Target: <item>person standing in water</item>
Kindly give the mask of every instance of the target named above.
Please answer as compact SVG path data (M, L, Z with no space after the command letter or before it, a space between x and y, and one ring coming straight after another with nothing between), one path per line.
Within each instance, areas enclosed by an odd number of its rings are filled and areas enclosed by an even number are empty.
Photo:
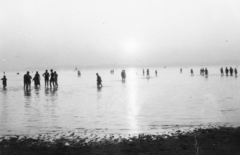
M32 87L30 85L31 83L31 78L32 78L29 73L30 73L28 70L27 72L24 76L24 90L28 90Z
M209 69L205 68L205 76L208 76L208 70Z
M40 86L40 75L38 73L38 71L37 71L33 79L35 87Z
M149 69L147 69L147 77L150 77Z
M235 75L236 78L237 76L237 72L238 74L237 69L237 68L234 69Z
M143 77L145 74L145 72L143 68Z
M221 71L221 76L224 76L223 68L221 66L220 73Z
M193 70L192 68L191 71L190 70L192 77L194 75Z
M2 79L0 80L2 80L3 88L4 89L6 89L7 83L7 79L5 75L4 75Z
M124 71L123 69L121 73L122 81L125 81L126 77L125 69Z
M231 66L229 70L230 72L230 76L233 76L233 68Z
M55 76L53 70L54 69L49 70L51 71L50 76L51 74L50 81L50 88L52 88L52 85L54 87Z
M45 82L45 87L48 87L49 83L49 74L47 69L45 72L45 73L42 74L43 78L44 76Z
M56 87L58 87L58 75L56 71L54 71L54 82Z
M182 73L182 68L180 68L180 73Z
M229 71L227 67L225 69L226 76L228 76L228 71Z
M102 80L100 76L99 77L98 73L96 73L97 79L97 87L100 88L102 87Z
M156 69L155 71L155 75L156 77L158 73Z

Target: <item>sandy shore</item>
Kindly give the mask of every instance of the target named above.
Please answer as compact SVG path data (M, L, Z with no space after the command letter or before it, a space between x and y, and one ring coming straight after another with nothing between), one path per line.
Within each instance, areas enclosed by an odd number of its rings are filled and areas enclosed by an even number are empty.
M13 136L4 136L0 138L0 155L11 154L29 154L33 155L52 154L80 154L119 155L152 155L156 154L167 155L213 155L240 155L240 127L217 127L213 128L196 129L192 131L184 131L178 130L171 134L151 135L141 134L141 135L126 137L110 135L100 136L96 135L82 136L70 132L65 135L57 135L53 136L43 135L38 135L34 137L20 136L17 135Z

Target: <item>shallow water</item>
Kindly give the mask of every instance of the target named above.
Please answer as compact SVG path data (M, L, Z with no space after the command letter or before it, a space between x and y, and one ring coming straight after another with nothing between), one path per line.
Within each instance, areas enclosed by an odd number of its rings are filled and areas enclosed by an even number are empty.
M21 134L29 135L76 130L84 130L103 131L107 133L129 134L146 133L154 133L163 131L170 128L179 127L189 127L209 125L227 125L240 126L240 85L239 78L227 76L221 77L219 73L219 67L209 67L209 75L207 78L199 75L199 67L194 67L195 75L190 77L190 68L184 68L181 75L178 68L158 68L158 76L154 75L154 68L150 69L151 78L147 79L142 74L142 69L130 68L126 70L127 78L125 83L121 82L120 69L116 69L114 75L110 75L110 69L88 70L81 70L82 76L78 77L76 72L72 71L58 71L59 79L59 87L53 89L45 88L43 78L41 80L41 87L36 89L32 86L31 90L27 92L23 90L23 71L18 75L14 72L7 72L8 85L6 90L0 89L0 135ZM101 89L96 89L96 72L98 72L102 78L104 87Z

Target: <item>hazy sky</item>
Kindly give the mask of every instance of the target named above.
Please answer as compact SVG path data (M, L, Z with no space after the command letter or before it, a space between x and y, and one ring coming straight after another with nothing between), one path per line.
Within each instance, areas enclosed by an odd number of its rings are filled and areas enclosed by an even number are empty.
M78 67L91 65L120 65L139 66L173 64L173 65L192 64L206 65L210 62L220 62L240 60L240 0L0 0L0 69L17 69L31 67L59 67L74 66Z

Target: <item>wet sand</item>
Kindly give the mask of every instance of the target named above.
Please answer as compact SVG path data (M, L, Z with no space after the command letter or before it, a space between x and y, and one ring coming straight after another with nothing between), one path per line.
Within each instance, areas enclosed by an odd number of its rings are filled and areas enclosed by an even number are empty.
M19 136L15 135L0 137L0 155L11 154L40 154L87 154L96 154L103 155L107 154L114 155L152 155L156 154L167 155L167 154L174 155L174 154L179 155L196 155L240 155L240 127L213 127L211 128L200 128L192 130L176 130L175 132L158 135L142 134L135 136L123 137L120 135L102 135L95 133L90 135L82 133L69 132L65 134L47 135L37 135L34 137Z

